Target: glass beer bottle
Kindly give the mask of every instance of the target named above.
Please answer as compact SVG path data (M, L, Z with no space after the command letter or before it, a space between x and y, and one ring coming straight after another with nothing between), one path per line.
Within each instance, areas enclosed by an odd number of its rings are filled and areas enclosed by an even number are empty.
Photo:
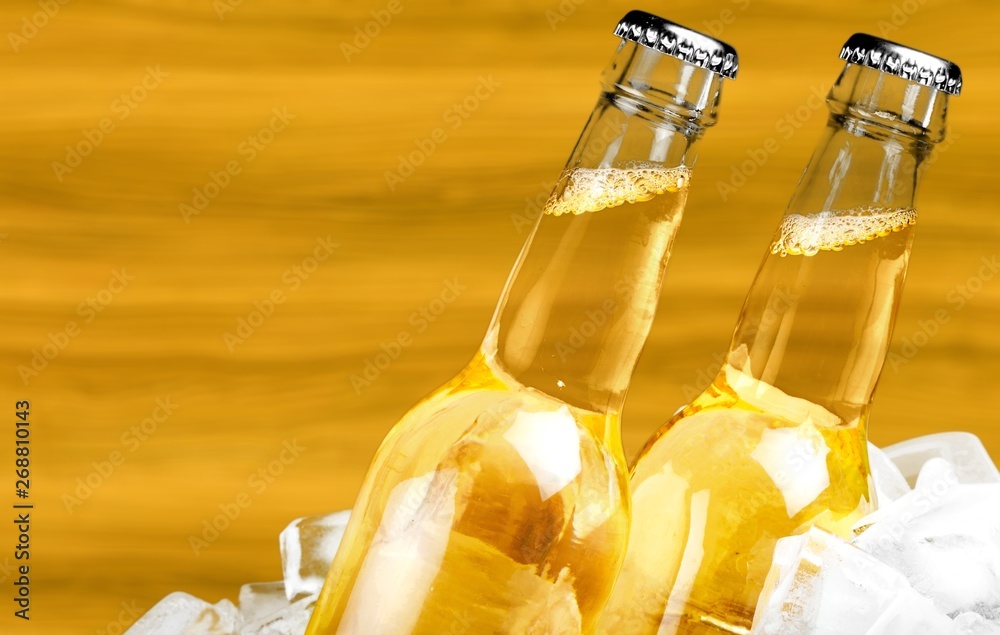
M826 130L790 202L746 300L724 366L708 388L653 435L638 456L631 472L633 514L627 556L598 632L618 635L655 634L748 633L776 540L817 525L844 536L875 505L867 460L867 423L876 384L886 358L917 219L915 196L921 169L944 134L948 95L960 93L961 75L955 64L872 36L857 34L849 39L840 57L848 63L826 98L831 113Z
M308 634L396 635L453 633L592 633L624 556L629 520L627 469L621 445L619 415L630 379L653 319L663 273L686 200L697 140L715 120L722 79L736 75L737 54L727 45L647 13L631 11L615 29L622 42L603 75L601 96L550 198L516 262L480 349L465 369L406 413L388 434L374 458L307 630Z

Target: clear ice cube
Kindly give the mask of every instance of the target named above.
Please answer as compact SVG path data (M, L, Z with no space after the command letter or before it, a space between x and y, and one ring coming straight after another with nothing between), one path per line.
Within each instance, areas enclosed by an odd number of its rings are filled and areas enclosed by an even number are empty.
M873 481L875 486L878 506L884 505L901 497L912 490L910 486L902 473L893 461L880 449L869 442L868 446L870 467Z
M759 600L751 635L930 635L956 635L952 621L912 588L904 577L890 567L833 535L815 528L805 534L778 540L772 565Z
M291 602L299 598L319 593L340 543L350 514L349 510L322 516L316 516L297 519L291 523L280 533L280 544L286 597Z
M239 614L233 603L225 599L214 605L185 593L176 592L170 594L154 606L127 631L125 635L237 635L239 626Z
M1000 620L987 620L980 615L975 613L965 613L958 616L955 620L960 635L1000 635Z
M288 607L290 603L287 599L283 582L249 583L241 588L239 596L239 609L241 618L244 623L251 623L263 619Z
M908 482L913 485L924 464L932 458L943 458L954 466L960 482L965 483L1000 483L1000 472L978 437L970 433L960 432L946 432L919 437L901 442L884 448L885 454L897 465Z
M251 622L246 622L239 632L239 635L303 635L315 606L318 596L314 595L302 598L267 616L262 617Z
M952 467L942 459L934 458L926 463L912 492L883 507L860 523L868 527L853 540L853 544L904 575L912 587L933 601L941 612L953 616L966 612L975 612L989 619L1000 619L1000 484L962 484Z

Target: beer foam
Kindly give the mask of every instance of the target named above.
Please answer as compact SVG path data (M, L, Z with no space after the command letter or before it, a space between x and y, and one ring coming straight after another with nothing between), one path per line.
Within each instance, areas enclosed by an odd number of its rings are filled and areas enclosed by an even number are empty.
M554 193L545 206L544 213L555 216L566 214L581 214L648 200L667 192L676 192L686 188L690 177L690 170L683 166L668 168L654 164L636 163L623 168L574 168L565 175L566 186L558 196Z
M916 223L918 213L912 208L888 208L865 206L844 211L786 216L778 231L779 235L771 246L771 253L782 256L793 255L814 256L820 251L841 251L845 247L887 236Z

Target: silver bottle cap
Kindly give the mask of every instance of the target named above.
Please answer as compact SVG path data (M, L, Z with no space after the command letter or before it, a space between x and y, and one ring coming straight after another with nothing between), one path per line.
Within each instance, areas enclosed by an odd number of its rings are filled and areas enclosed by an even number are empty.
M852 64L858 64L906 79L956 96L960 94L962 86L962 77L960 68L950 61L868 34L858 33L851 36L843 47L840 58Z
M632 10L618 23L614 35L703 68L729 79L735 78L738 68L738 58L736 50L728 44L702 33L687 28L655 15L639 10Z

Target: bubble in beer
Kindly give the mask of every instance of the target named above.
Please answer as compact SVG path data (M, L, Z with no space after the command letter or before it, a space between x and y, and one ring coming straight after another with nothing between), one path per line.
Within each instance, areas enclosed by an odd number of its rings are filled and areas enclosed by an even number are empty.
M647 201L659 195L669 192L677 192L686 188L690 177L690 170L682 166L668 168L654 164L635 163L621 168L573 168L564 177L566 184L561 193L554 193L547 203L543 213L555 216L566 214L579 214L594 212L628 203Z
M785 218L778 231L778 236L771 247L771 253L781 256L794 255L814 256L820 251L840 251L849 246L887 236L916 223L917 213L914 208L884 208L872 206L865 206L837 212L830 211L805 215L792 214Z

